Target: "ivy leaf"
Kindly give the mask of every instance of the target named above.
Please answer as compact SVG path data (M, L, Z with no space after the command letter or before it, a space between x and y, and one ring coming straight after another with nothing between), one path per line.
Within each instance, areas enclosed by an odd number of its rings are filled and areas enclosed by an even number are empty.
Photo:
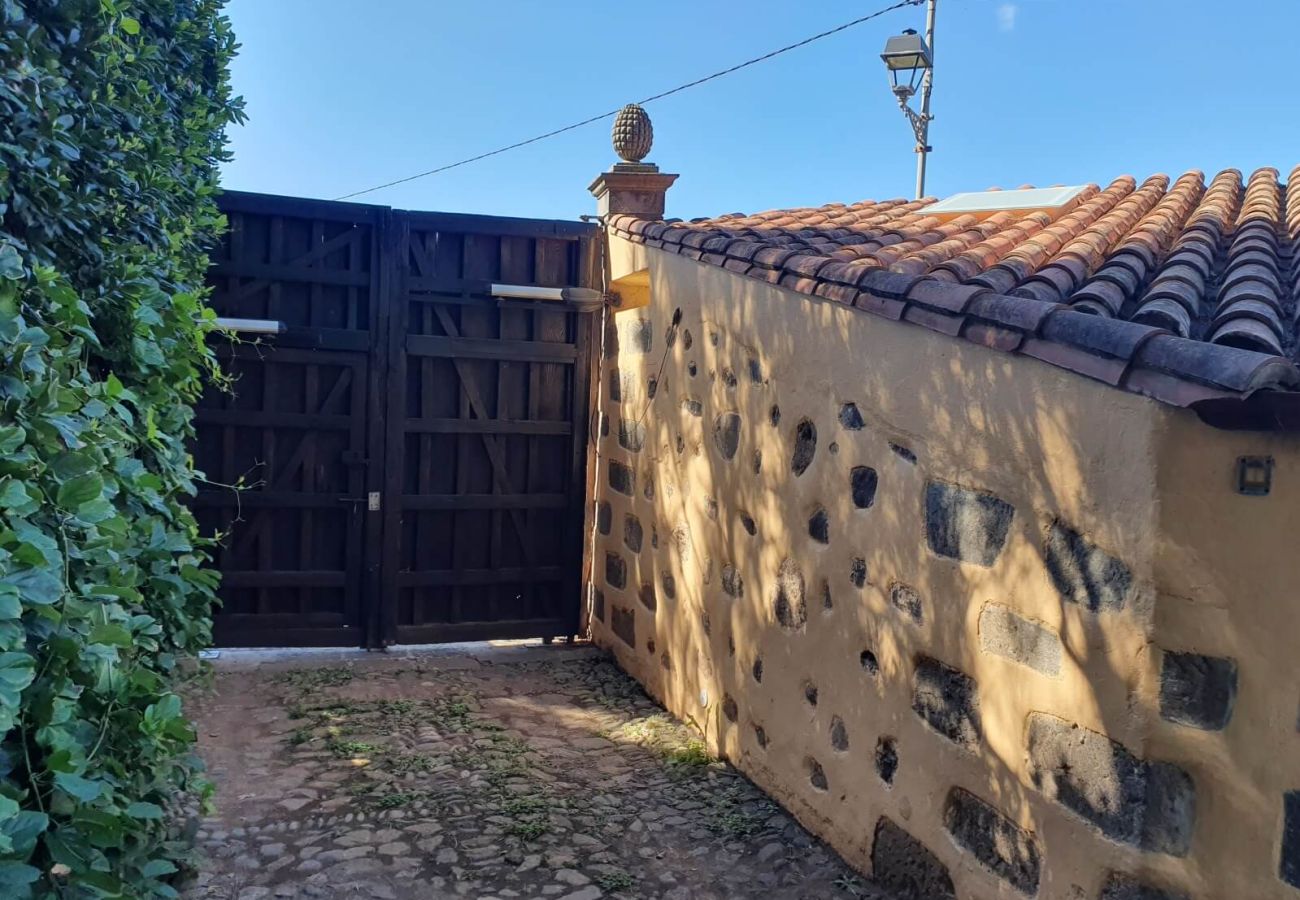
M114 623L108 623L95 626L90 632L89 641L93 644L104 644L121 647L132 647L132 637L129 631L121 625Z
M55 603L63 593L64 584L49 570L32 568L11 573L0 579L0 585L13 585L24 602L38 605L47 605Z
M147 802L132 802L126 809L127 815L134 818L155 820L159 820L163 818L164 812L162 808L156 804ZM174 868L169 871L175 871Z
M40 871L32 866L14 861L0 861L0 895L15 900L25 900L31 896L30 885L36 882L40 877Z
M58 490L57 499L58 505L64 509L75 510L83 504L99 498L103 491L103 479L98 473L90 473L85 475L78 476L64 483Z
M22 604L16 588L11 585L0 585L0 619L18 619L22 613Z
M98 798L103 790L103 782L93 781L77 775L62 772L54 774L54 782L59 788L84 803L88 803Z
M0 426L0 454L6 455L11 454L21 446L26 438L26 432L21 426L15 425Z
M16 280L23 278L23 268L22 259L17 249L11 244L6 243L0 246L0 278Z
M120 24L123 31L128 34L133 35L139 34L140 30L140 25L139 21L132 17L127 16L122 18Z
M0 733L7 732L13 725L16 720L22 691L30 685L35 677L35 660L30 654L19 651L0 652Z
M8 852L13 855L25 858L32 852L40 835L48 828L49 823L48 816L44 813L24 810L4 819L0 819L0 837L9 842L11 848Z
M22 482L8 477L0 481L0 508L9 509L16 509L27 505L31 502L31 498Z

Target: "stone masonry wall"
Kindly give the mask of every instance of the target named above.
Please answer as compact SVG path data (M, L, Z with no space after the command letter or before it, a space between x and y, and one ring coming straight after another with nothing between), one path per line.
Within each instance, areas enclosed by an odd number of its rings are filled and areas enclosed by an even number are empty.
M783 291L719 269L614 240L614 274L649 269L651 303L611 315L603 360L591 594L592 637L674 712L699 724L710 743L861 868L906 899L1047 897L1051 900L1149 900L1300 895L1300 762L1270 773L1261 740L1283 753L1295 742L1300 679L1273 663L1292 707L1282 729L1274 707L1249 710L1250 733L1237 731L1247 706L1245 648L1230 627L1243 610L1212 602L1190 634L1166 624L1165 604L1175 611L1215 578L1205 453L1229 469L1241 449L1184 414L1048 367ZM1274 444L1280 471L1297 474L1295 443ZM1262 592L1282 580L1277 563L1248 575ZM1275 613L1274 638L1279 647L1294 634L1294 621ZM1166 461L1199 481L1174 484L1157 469ZM1219 502L1237 511L1230 478L1219 472ZM1273 540L1300 521L1274 512ZM1239 544L1255 527L1238 513ZM1235 846L1251 864L1218 858ZM1294 617L1297 599L1273 600Z

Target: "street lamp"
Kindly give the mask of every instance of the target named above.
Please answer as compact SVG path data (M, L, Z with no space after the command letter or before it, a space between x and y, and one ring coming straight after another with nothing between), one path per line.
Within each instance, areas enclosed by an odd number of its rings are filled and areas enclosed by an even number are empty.
M901 34L889 38L881 55L891 78L891 88L902 110L912 127L916 141L915 151L918 155L916 198L920 199L924 194L924 187L927 155L931 148L928 143L928 127L931 120L930 104L933 76L933 49L935 11L937 0L928 0L926 34L924 39L913 29L907 29ZM921 95L921 108L918 114L908 104L919 88Z

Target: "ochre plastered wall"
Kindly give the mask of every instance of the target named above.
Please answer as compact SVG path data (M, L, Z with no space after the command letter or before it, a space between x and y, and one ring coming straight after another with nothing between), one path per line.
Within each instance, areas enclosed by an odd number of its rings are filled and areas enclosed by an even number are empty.
M613 314L600 386L604 419L596 478L597 531L592 547L593 637L672 711L699 724L713 750L733 761L854 863L897 889L929 897L1000 898L1300 897L1278 878L1284 789L1300 782L1300 762L1276 762L1295 739L1297 681L1287 671L1296 600L1282 576L1295 568L1284 550L1295 525L1296 442L1213 432L1190 415L1047 366L867 315L614 239L610 250L614 277L647 272L649 304ZM1240 660L1257 640L1268 647L1269 661L1240 662L1233 720L1220 732L1166 721L1161 714L1163 648ZM1254 452L1277 457L1272 496L1247 498L1233 492L1235 457Z

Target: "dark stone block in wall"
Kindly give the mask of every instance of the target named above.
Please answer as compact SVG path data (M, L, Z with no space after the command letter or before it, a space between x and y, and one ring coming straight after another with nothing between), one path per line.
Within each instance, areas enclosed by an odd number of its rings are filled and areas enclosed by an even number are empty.
M872 849L872 875L880 885L893 893L897 900L955 900L956 896L948 870L926 847L886 817L882 817L876 827Z
M722 376L725 387L730 390L733 390L737 387L738 381L736 374L730 367L725 367L722 372Z
M819 544L829 544L830 538L828 512L823 508L818 508L809 519L808 529L810 537Z
M797 424L794 437L794 448L791 460L791 471L797 477L802 475L811 464L815 455L817 436L816 427L810 420L804 419Z
M850 743L846 726L842 719L838 716L833 716L830 729L830 739L832 747L836 752L845 752L849 749Z
M875 753L875 764L878 775L886 784L891 784L898 768L899 760L896 740L891 737L881 737L878 741Z
M927 540L931 550L938 555L987 567L993 564L1004 547L1014 515L1014 507L991 493L966 489L956 485L931 481L926 486L925 507Z
M640 451L644 445L646 431L643 423L634 420L630 421L620 417L618 429L618 441L620 446L629 451L635 453Z
M643 543L643 528L638 517L632 514L626 514L624 521L623 540L628 549L634 553L640 553Z
M724 592L734 598L739 598L743 597L743 579L739 572L733 565L728 564L723 567L721 575L721 585Z
M975 747L981 739L978 687L974 679L957 669L928 657L920 657L915 666L912 709L937 732L957 744L969 748Z
M1300 888L1300 790L1291 790L1284 795L1284 817L1279 877L1289 885Z
M1163 656L1160 701L1161 716L1166 720L1208 730L1222 730L1231 718L1237 692L1237 664L1233 659L1166 651Z
M605 604L605 599L603 591L593 586L592 590L594 615L598 621L604 622L606 617Z
M858 408L855 403L849 402L842 405L839 415L839 420L841 424L845 429L854 431L863 429L865 425L863 418Z
M649 501L653 501L655 497L656 488L654 476L652 471L648 471L644 480L643 489L642 493L645 499ZM635 476L633 476L632 488L634 492L635 484Z
M626 644L634 649L636 645L635 626L635 613L633 609L613 605L611 609L611 630Z
M738 706L734 698L729 695L724 695L722 707L722 711L725 717L728 721L733 723L737 721L738 717Z
M1127 603L1133 584L1132 573L1127 565L1087 540L1080 534L1058 520L1052 523L1047 539L1044 554L1045 562L1054 585L1064 600L1081 605L1094 612L1121 610Z
M808 758L805 763L811 786L818 791L827 791L829 786L828 780L820 763L816 759Z
M606 536L610 535L612 514L611 507L608 502L602 501L597 504L596 513L596 522L598 530L601 534Z
M661 574L661 583L663 592L665 597L670 600L676 599L675 577L669 571L663 571Z
M648 610L652 612L656 611L657 607L657 596L655 587L652 582L648 582L641 585L638 596L643 606Z
M860 589L864 587L867 579L867 568L865 560L859 557L852 559L850 577L851 584Z
M889 446L894 453L907 462L912 464L916 464L918 459L914 451L907 447L896 443L890 442Z
M607 585L620 590L626 588L626 562L618 553L607 552L605 564L605 580Z
M614 367L609 370L608 387L608 393L610 401L617 403L622 402L622 376L619 368Z
M636 478L635 473L629 466L615 460L609 460L608 481L611 489L629 496L634 495Z
M773 601L773 609L776 620L783 627L789 629L803 628L807 620L807 612L804 577L797 564L792 559L786 559L780 565L777 578L777 585Z
M953 788L947 796L944 813L944 826L955 840L993 873L1025 894L1032 895L1038 890L1041 866L1039 849L1033 836L979 797L959 788Z
M630 321L621 337L620 343L625 344L627 352L634 354L642 354L650 352L653 346L653 326L649 319L641 318Z
M702 417L703 411L703 403L699 399L692 397L687 397L682 399L681 404L681 409L686 413L697 418Z
M878 476L875 469L864 466L859 466L852 469L850 473L851 497L855 507L861 509L869 508L873 505L878 485Z
M1113 840L1152 851L1184 856L1189 850L1195 816L1195 787L1188 773L1169 763L1144 761L1110 738L1049 714L1032 713L1029 720L1028 751L1031 779L1044 794L1088 821Z
M769 416L770 423L774 426L778 426L781 419L781 412L779 407L777 404L773 404L770 409Z
M1162 889L1143 883L1132 877L1122 873L1111 871L1097 900L1189 900L1188 896L1182 893Z
M756 357L750 356L747 361L747 366L750 379L753 384L762 384L764 380L761 364Z
M915 588L902 583L894 583L890 588L890 600L892 605L905 614L915 623L919 625L923 620L923 605L921 597Z
M724 412L715 419L713 430L713 438L715 445L723 459L730 461L735 457L738 450L742 420L739 414L732 412Z

